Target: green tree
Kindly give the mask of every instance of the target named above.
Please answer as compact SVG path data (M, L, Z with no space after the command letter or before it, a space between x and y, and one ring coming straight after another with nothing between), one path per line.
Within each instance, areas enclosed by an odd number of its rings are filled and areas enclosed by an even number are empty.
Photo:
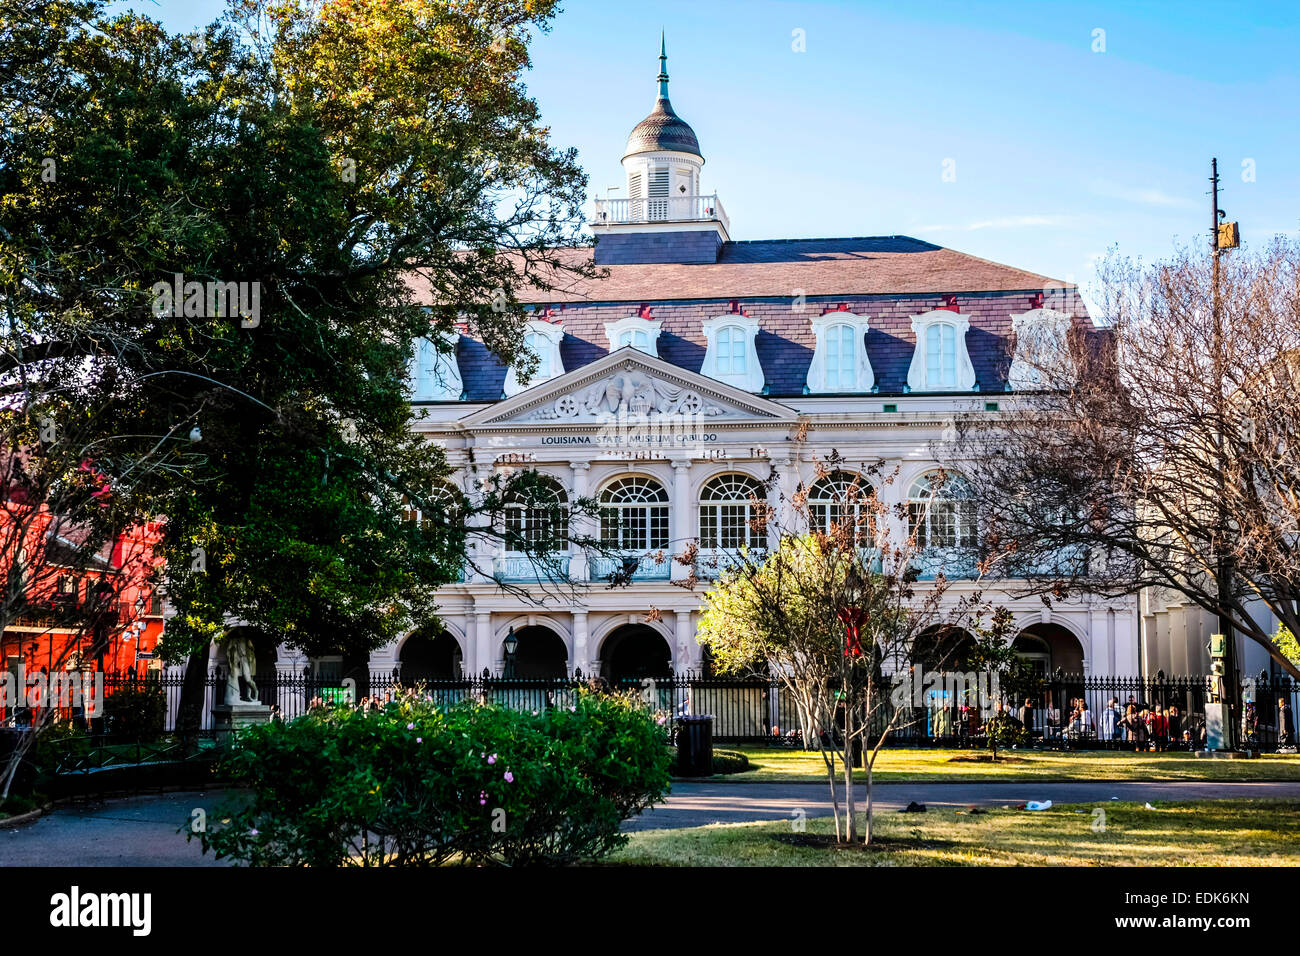
M435 496L448 469L439 450L412 432L405 375L416 340L464 324L506 360L522 359L520 290L592 270L565 250L577 242L585 180L572 150L556 149L521 81L531 35L547 28L557 6L545 0L394 0L388 3L233 0L221 20L182 37L137 14L109 15L106 0L24 0L0 22L0 288L6 320L0 386L9 391L74 379L87 388L123 470L162 447L184 449L134 489L140 512L164 518L167 592L178 613L168 624L163 651L175 659L194 653L190 675L201 680L205 646L234 616L311 653L369 650L434 614L433 590L460 574L471 508ZM169 304L160 290L180 276L184 283L245 283L244 309L208 292ZM422 505L445 520L410 523L408 509Z
M740 552L706 592L697 636L721 671L739 671L765 661L799 709L805 740L817 740L826 766L838 837L850 842L857 840L854 751L865 750L866 843L873 839L873 764L891 733L923 717L907 702L912 694L897 689L921 667L942 668L946 656L933 654L924 636L984 618L994 621L989 634L1006 641L1001 625L1010 615L985 607L978 594L946 601L947 581L918 582L916 541L910 536L891 539L887 531L892 513L861 479L836 494L836 500L824 512L812 509L802 494L785 504L787 524L755 501L759 539L765 531L780 542L774 550ZM841 830L839 792L835 781L842 772L846 812ZM824 475L837 467L834 461L818 466ZM887 485L896 476L880 478Z

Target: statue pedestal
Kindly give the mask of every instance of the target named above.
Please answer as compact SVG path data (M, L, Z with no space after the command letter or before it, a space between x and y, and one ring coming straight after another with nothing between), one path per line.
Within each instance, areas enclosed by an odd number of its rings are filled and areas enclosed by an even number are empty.
M219 733L235 731L251 725L267 722L270 718L271 710L270 706L257 702L239 702L232 704L218 704L213 707L215 729Z

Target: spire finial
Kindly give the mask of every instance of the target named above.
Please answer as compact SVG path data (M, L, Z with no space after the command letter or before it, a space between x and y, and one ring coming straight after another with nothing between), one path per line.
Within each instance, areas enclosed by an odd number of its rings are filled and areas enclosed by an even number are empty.
M667 100L668 96L668 76L666 62L667 58L666 53L666 39L664 31L661 28L661 52L659 57L660 63L660 68L658 78L658 98Z

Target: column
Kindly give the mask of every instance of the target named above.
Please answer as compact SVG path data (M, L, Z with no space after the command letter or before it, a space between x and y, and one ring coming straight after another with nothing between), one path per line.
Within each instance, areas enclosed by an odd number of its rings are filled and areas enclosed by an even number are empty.
M807 532L805 523L794 507L794 497L799 484L799 463L797 453L783 457L772 456L772 463L776 467L778 475L776 489L780 496L777 514L777 521L779 529L782 533L799 534Z
M574 644L573 655L573 665L575 669L580 669L584 677L590 677L591 666L589 658L588 639L589 634L588 623L588 612L584 609L574 610L572 619Z
M1088 672L1092 675L1109 674L1106 638L1106 609L1099 605L1090 605L1086 619L1088 640L1085 650L1085 660L1089 662Z
M465 579L467 583L482 582L489 579L484 575L491 575L496 542L490 535L476 533L475 529L486 529L491 521L490 516L478 509L482 506L484 493L481 487L475 487L472 472L468 472L465 492L475 510L469 517L467 524L468 535L466 544L467 560ZM480 568L482 573L474 571L475 567ZM489 476L493 469L488 468Z
M1106 613L1106 651L1107 673L1113 676L1116 672L1117 656L1117 646L1116 642L1117 632L1117 624L1115 610L1109 607Z
M896 471L894 479L882 482L876 492L883 526L880 530L887 543L903 552L893 560L898 560L908 552L909 529L906 515L907 509L899 506L906 502L909 489L901 481ZM902 463L894 461L895 468L899 468ZM884 473L889 474L889 469L885 468Z
M690 500L690 470L692 463L690 459L671 461L674 470L670 519L670 551L674 556L682 554L689 542L697 536L695 511ZM690 575L691 568L675 560L671 564L670 576L672 580L684 580Z
M474 612L475 620L475 650L472 673L476 676L481 676L485 668L491 670L495 663L495 651L492 645L492 639L490 617L490 612L486 610L481 610L476 607Z
M390 677L398 666L398 640L395 640L371 652L368 665L371 672L384 677Z
M587 554L584 548L572 543L569 548L570 558L570 579L574 581L584 581L589 580ZM588 497L588 474L591 465L587 462L569 462L572 471L571 486L574 499ZM582 515L571 522L572 533L578 537L590 537L595 533L594 524L588 515Z
M696 667L699 660L699 648L695 641L695 633L691 620L691 610L677 610L676 615L676 624L675 628L676 650L674 657L674 669L679 673Z
M1172 614L1170 640L1171 640L1170 675L1185 675L1190 673L1188 658L1188 629L1189 609L1186 605L1179 608Z

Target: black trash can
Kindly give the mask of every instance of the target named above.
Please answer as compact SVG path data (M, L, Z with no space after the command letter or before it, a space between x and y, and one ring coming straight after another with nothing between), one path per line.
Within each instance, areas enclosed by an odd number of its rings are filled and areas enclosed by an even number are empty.
M712 774L712 762L713 756L712 735L713 715L692 715L677 718L677 742L678 756L677 773L682 776L707 776Z

